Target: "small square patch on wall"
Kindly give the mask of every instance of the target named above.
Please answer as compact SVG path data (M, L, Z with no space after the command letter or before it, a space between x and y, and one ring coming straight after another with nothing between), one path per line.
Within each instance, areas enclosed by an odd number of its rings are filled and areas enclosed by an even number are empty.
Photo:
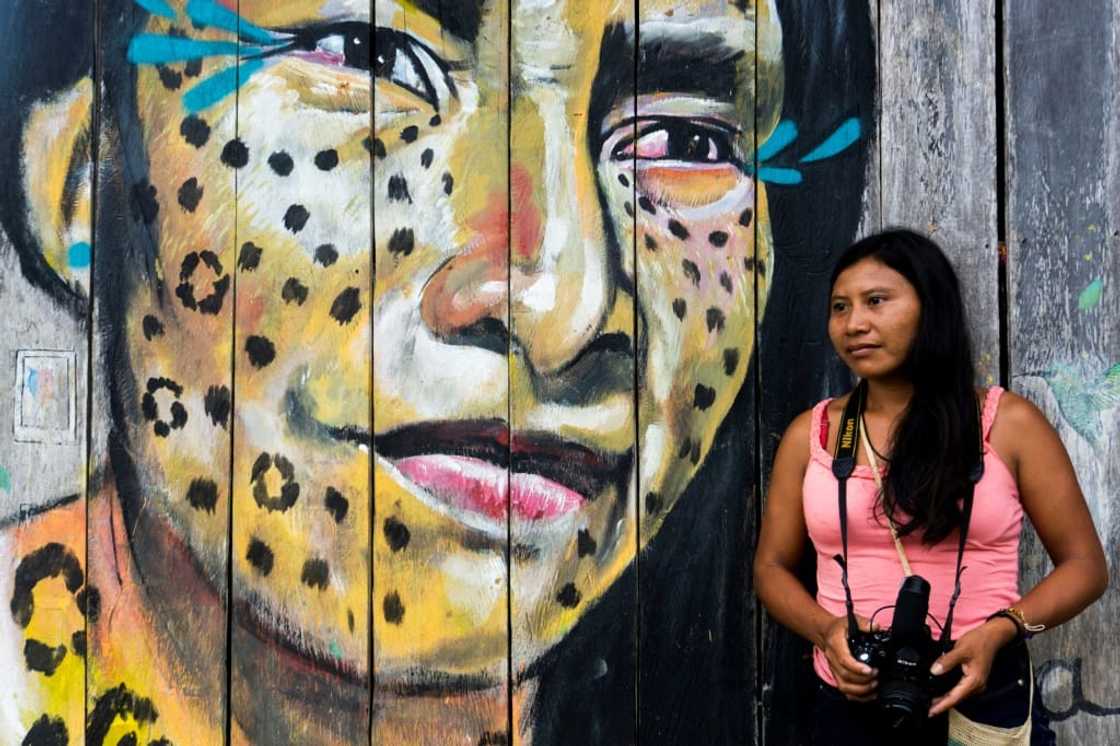
M71 351L37 350L19 350L17 354L16 372L14 438L19 442L58 444L76 442L77 354Z

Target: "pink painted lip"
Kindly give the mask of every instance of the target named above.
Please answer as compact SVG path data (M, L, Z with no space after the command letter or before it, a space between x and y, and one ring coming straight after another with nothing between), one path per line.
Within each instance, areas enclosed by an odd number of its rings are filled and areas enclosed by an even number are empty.
M505 520L508 508L514 516L526 521L547 521L578 510L586 501L579 493L541 475L529 473L511 473L496 464L476 458L443 454L430 454L404 458L395 462L396 468L411 481L438 499L454 507L483 515L495 520Z

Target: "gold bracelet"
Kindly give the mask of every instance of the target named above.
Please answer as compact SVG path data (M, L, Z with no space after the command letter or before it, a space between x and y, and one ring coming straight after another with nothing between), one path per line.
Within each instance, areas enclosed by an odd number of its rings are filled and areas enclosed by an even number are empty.
M1034 635L1045 630L1046 626L1042 624L1032 624L1028 622L1021 608L1016 606L1012 606L1001 610L995 615L1006 616L1013 619L1019 627L1021 634L1024 638L1028 639Z

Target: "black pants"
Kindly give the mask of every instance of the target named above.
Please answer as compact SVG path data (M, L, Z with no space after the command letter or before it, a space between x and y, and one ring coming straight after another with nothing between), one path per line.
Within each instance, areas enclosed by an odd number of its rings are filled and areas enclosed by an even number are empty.
M917 729L903 733L890 729L883 720L876 704L851 702L836 689L822 682L818 682L813 728L813 743L817 746L866 746L880 744L915 746L945 746L948 735L948 714L925 720ZM1030 666L1026 645L1014 643L1001 650L994 661L985 691L961 703L957 709L970 720L1000 727L1014 727L1023 723L1027 718ZM1043 710L1039 693L1036 686L1031 710L1032 724L1031 746L1054 746L1056 739Z

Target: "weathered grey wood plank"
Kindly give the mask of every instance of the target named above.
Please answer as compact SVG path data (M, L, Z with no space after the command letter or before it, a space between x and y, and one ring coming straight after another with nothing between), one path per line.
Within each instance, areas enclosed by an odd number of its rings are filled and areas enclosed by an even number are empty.
M979 384L998 384L1000 369L996 163L997 158L995 53L996 49L994 0L940 0L933 4L916 0L894 0L880 4L881 175L882 222L886 226L908 226L931 235L948 254L960 278L973 341Z
M1120 519L1116 513L1120 466L1120 385L1115 366L1120 360L1120 177L1120 6L1108 0L1059 5L1039 0L1023 0L1006 4L1006 50L1008 173L1008 228L1011 372L1013 389L1035 401L1056 426L1071 456L1114 572L1120 558ZM1120 743L1120 695L1115 684L1120 657L1115 640L1120 601L1115 575L1106 596L1084 615L1032 643L1044 701L1063 744ZM1022 555L1023 584L1028 587L1048 571L1050 564L1034 533L1025 531Z

